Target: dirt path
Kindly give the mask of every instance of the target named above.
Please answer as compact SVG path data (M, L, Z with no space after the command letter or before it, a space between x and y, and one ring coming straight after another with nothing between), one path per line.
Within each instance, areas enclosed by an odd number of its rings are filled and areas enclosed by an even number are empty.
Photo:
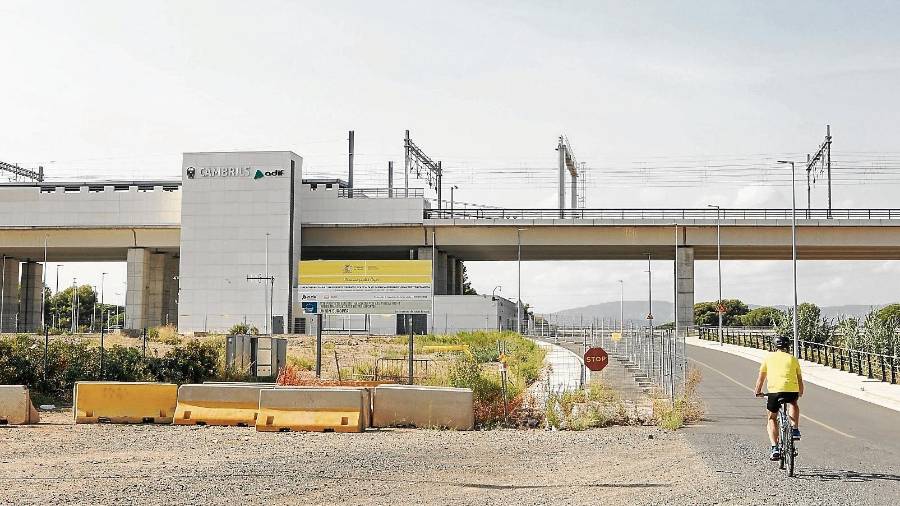
M597 504L598 499L630 504L703 504L704 491L716 488L713 478L680 435L649 427L620 427L580 432L517 431L507 430L469 432L397 430L370 431L364 434L259 433L247 428L91 425L70 425L67 412L45 415L46 424L32 427L11 427L0 429L0 504L49 504L62 503L225 504L238 500L279 504Z

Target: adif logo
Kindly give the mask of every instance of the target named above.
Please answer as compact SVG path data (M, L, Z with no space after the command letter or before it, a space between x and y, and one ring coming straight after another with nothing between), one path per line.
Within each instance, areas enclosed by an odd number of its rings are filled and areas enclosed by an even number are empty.
M284 176L284 170L278 169L280 170L267 171L263 171L258 168L254 175L253 179L255 180L260 179L264 177L277 177Z

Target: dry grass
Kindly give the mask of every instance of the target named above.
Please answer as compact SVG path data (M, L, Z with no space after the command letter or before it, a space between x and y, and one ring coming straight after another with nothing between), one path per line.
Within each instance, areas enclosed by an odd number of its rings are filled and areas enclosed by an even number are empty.
M697 393L697 388L702 379L702 373L698 368L692 367L688 369L684 392L675 398L674 403L668 397L656 396L652 399L653 417L654 421L658 426L670 430L677 430L686 424L700 422L705 414L705 406Z
M553 394L548 398L544 415L547 426L562 430L585 430L590 428L605 427L619 425L634 425L642 423L636 412L630 413L618 392L599 380L593 380L585 390L566 391L561 394Z

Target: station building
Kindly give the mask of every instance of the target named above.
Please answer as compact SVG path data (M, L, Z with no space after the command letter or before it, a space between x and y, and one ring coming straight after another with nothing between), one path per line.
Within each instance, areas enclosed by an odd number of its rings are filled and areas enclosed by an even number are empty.
M127 261L125 328L135 330L166 324L177 325L179 332L224 332L237 323L245 323L267 333L313 333L315 320L294 311L298 264L301 259L431 259L433 248L411 247L372 248L362 251L324 251L303 247L303 228L423 223L423 212L430 205L422 189L350 188L341 180L304 180L301 157L290 151L258 151L250 152L185 152L179 180L9 183L0 185L0 332L37 331L41 324L41 292L44 256L50 262ZM462 294L462 261L434 249L435 314L427 320L416 317L413 325L416 332L515 328L516 304L501 297ZM357 315L325 318L324 331L392 334L408 332L405 318Z

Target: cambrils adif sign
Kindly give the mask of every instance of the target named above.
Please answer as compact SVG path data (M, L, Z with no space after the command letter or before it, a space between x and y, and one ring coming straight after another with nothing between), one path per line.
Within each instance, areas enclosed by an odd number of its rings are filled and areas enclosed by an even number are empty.
M431 313L432 291L432 264L430 260L318 260L300 262L296 302L298 314L427 314Z

